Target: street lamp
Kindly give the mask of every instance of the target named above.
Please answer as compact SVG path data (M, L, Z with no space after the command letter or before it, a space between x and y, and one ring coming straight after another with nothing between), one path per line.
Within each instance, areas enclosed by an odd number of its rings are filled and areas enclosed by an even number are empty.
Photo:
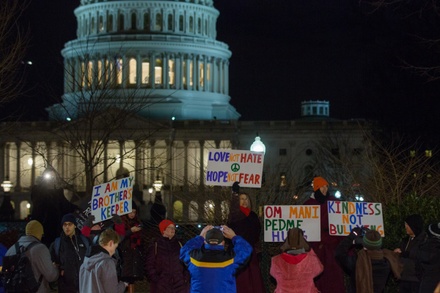
M12 182L7 179L6 180L2 182L0 186L3 188L4 192L4 198L1 206L0 207L0 218L3 220L13 220L15 211L11 203L10 192L13 186Z
M160 176L157 176L155 182L154 180L153 186L155 190L155 191L160 193L161 190L163 186L163 184L159 177Z
M258 152L263 152L261 153L265 154L266 148L264 144L261 140L257 133L257 137L256 135L255 140L252 144L250 148L251 151Z

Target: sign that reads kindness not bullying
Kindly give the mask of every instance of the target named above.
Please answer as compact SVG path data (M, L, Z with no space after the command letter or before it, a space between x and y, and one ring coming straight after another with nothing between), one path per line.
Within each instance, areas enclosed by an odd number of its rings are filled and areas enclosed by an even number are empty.
M252 187L261 188L264 153L240 150L210 149L208 155L208 162L205 182L207 185L226 186L231 186L235 182L239 182L241 187Z
M130 213L132 209L132 199L133 191L134 177L127 177L121 179L110 181L110 182L94 186L93 189L91 203L91 214L95 216L95 220L94 223L100 222L112 218L112 214L122 215Z

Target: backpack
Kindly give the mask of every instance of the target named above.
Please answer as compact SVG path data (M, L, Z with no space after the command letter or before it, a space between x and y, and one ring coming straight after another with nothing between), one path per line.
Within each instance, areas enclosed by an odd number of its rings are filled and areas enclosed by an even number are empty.
M3 285L7 293L13 292L22 293L33 292L31 293L37 292L41 284L43 276L42 274L37 282L36 278L35 280L34 273L32 268L32 264L26 253L30 248L39 243L40 242L36 241L30 244L25 248L19 245L19 242L15 243L16 255L6 256L3 258L2 277Z

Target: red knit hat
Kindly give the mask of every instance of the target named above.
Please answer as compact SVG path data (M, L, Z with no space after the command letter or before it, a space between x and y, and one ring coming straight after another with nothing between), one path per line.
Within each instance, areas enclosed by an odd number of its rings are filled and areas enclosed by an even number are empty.
M159 229L161 234L163 235L164 232L166 228L170 225L175 225L175 223L170 220L166 219L164 220L162 220L159 224Z
M321 187L324 186L329 185L327 181L322 177L315 177L313 180L313 190L316 191Z

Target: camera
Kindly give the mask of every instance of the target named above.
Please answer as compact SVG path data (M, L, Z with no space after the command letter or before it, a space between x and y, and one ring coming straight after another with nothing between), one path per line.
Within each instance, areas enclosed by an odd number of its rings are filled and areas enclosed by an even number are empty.
M223 227L221 226L214 226L212 227L221 231L223 231Z

